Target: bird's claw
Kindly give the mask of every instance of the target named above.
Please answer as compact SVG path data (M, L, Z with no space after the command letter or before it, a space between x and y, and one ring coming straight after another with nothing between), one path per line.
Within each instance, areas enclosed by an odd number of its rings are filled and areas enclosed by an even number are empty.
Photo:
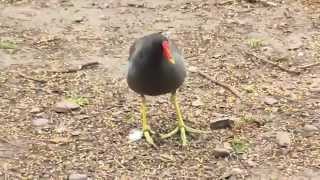
M192 128L185 125L180 127L178 126L173 130L166 134L162 134L159 136L163 139L169 138L170 137L176 134L180 131L180 135L183 147L184 146L186 146L188 142L187 140L186 133L186 132L195 133L209 133L209 131L205 131Z
M154 134L154 131L150 130L151 129L147 129L143 131L143 135L148 143L154 147L155 148L157 148L157 145L155 144L153 139L150 134Z

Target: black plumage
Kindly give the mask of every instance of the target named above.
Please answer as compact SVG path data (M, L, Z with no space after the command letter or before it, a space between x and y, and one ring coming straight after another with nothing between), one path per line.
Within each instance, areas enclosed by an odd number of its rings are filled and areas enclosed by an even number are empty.
M176 97L176 91L183 83L186 77L186 70L184 64L184 59L179 50L172 40L171 40L163 33L155 33L143 37L135 41L133 45L130 47L129 60L129 67L127 77L127 81L130 88L137 93L141 95L142 99L141 114L143 134L147 142L156 147L156 146L150 134L153 133L148 124L146 102L145 95L154 96L171 93L171 101L175 108L177 116L177 127L170 132L161 136L162 139L167 138L179 132L182 140L182 145L187 145L187 141L186 132L202 133L202 131L186 126L183 120L182 114Z
M184 64L184 59L180 52L175 44L161 33L155 33L143 37L135 41L133 45L130 47L129 62L129 68L127 76L127 81L130 88L137 93L143 95L147 95L154 96L174 92L178 87L182 85L184 81L186 76L186 72ZM170 50L172 54L172 58L175 60L175 64L170 63L169 61L165 59L162 45L163 41L168 41Z

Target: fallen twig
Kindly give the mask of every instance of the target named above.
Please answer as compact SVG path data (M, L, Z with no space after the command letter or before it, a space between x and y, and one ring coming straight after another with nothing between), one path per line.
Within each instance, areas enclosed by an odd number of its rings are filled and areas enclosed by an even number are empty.
M265 0L246 0L247 2L252 3L260 3L264 6L269 7L267 6L276 7L277 5L277 4L273 2Z
M263 58L253 53L247 52L244 53L248 56L254 57L254 59L256 59L268 64L272 65L279 68L279 69L288 73L299 75L301 73L300 71L292 70L286 68L280 65L279 64L269 60Z
M218 81L214 79L205 73L197 70L191 70L189 69L190 72L196 73L205 78L218 85L219 86L220 86L228 90L234 95L241 100L242 98L240 94L237 90L233 89L232 87L224 83Z
M310 64L298 67L300 68L298 69L300 69L304 70L315 66L319 66L320 64L320 62L318 62L316 63Z
M8 142L10 141L2 138L0 138L0 142L3 143L16 147L21 147L19 146L14 144L10 142Z
M272 6L270 7L275 7L278 5L276 3L269 1L263 0L258 1L264 6L267 7Z
M94 66L99 65L99 62L95 61L91 62L89 62L85 63L80 66L80 70L87 69Z
M124 169L126 169L126 167L116 158L114 158L114 160L118 165Z
M218 5L224 5L233 4L234 2L234 0L227 0L225 1L219 2Z
M46 80L38 79L35 78L24 74L21 72L17 72L19 76L20 76L26 79L31 80L42 83L46 83L47 81Z
M142 4L129 3L128 2L127 7L139 8L152 9L156 9L153 7L147 7L144 3Z
M99 65L99 62L95 61L91 62L87 62L78 66L72 67L68 69L62 70L54 70L48 72L61 73L72 73L82 70L91 68L97 65Z

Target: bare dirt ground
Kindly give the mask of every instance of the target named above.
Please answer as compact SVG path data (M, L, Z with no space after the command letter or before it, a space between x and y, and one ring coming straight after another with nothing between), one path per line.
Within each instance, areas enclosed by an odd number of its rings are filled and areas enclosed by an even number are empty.
M0 177L6 179L71 179L78 174L94 179L279 179L320 179L320 66L302 67L320 61L320 3L316 0L303 1L287 0L253 1L227 0L223 1L213 0L144 1L60 0L41 1L29 0L0 0ZM190 71L187 80L178 94L186 121L190 126L208 130L212 122L222 117L228 117L236 120L236 126L232 129L212 130L210 134L189 136L190 146L181 149L178 136L167 140L159 141L160 148L156 150L147 145L144 140L128 143L127 136L130 130L140 127L139 112L140 97L127 88L125 77L129 45L138 37L156 31L170 31L173 39L179 44L185 55L188 67L203 72L215 79L228 84L241 93L242 102L227 90ZM175 113L168 101L168 96L149 98L149 116L151 127L158 132L167 132L175 126ZM62 97L81 98L87 101L80 109L66 113L56 113L53 107ZM230 145L232 149L226 157L216 158L214 149L222 144L227 151ZM72 70L77 65L93 61L101 63L98 67Z

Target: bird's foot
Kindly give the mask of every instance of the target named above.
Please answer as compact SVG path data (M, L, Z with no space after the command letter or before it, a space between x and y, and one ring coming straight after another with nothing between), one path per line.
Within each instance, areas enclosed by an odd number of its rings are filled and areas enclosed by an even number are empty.
M182 144L183 146L187 145L188 140L187 142L186 132L195 133L210 133L207 131L205 131L192 128L185 125L181 126L178 126L173 130L170 132L169 133L160 135L161 138L164 139L168 138L176 134L180 131L180 135L182 142Z
M157 146L154 142L153 137L152 139L151 134L155 134L156 133L149 128L151 127L146 127L148 128L143 129L143 135L148 143L151 145L155 148L157 148Z

